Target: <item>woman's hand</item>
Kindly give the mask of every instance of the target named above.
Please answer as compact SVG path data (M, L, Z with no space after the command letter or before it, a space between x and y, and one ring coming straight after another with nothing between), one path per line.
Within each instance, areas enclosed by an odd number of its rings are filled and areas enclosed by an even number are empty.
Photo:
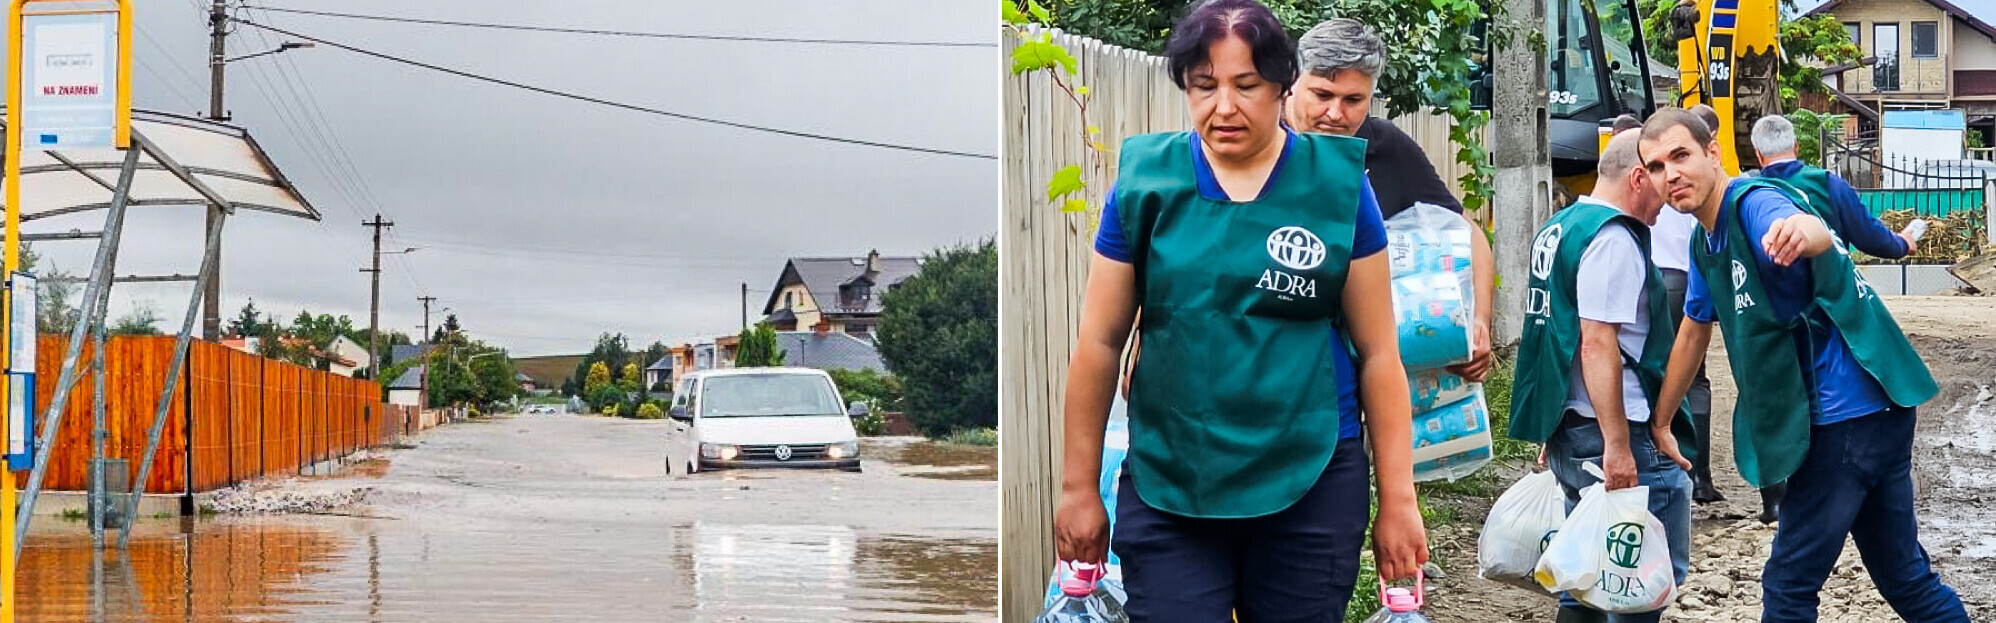
M1417 504L1381 505L1375 519L1373 529L1374 554L1379 577L1384 580L1410 579L1415 577L1430 557L1425 538L1425 527Z
M1089 563L1102 563L1107 561L1108 537L1108 521L1105 508L1097 492L1092 490L1065 489L1057 502L1054 521L1054 530L1056 553L1059 560Z

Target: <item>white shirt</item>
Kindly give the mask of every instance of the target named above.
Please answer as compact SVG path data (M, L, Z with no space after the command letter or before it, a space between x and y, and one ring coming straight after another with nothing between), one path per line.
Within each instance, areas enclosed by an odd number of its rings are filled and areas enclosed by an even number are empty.
M1654 226L1650 227L1651 239L1651 258L1659 268L1676 270L1688 273L1690 269L1690 245L1693 232L1698 223L1695 215L1679 212L1671 206L1665 206L1661 211Z
M1644 287L1647 264L1633 232L1620 222L1611 222L1603 226L1584 252L1575 277L1578 316L1582 319L1617 325L1617 341L1621 351L1631 357L1641 357L1648 331L1647 296ZM1624 414L1629 422L1646 422L1651 418L1648 400L1634 371L1622 366ZM1586 417L1595 418L1595 412L1584 382L1579 352L1575 351L1570 377L1571 384L1566 407ZM1613 207L1600 199L1583 196L1578 200Z

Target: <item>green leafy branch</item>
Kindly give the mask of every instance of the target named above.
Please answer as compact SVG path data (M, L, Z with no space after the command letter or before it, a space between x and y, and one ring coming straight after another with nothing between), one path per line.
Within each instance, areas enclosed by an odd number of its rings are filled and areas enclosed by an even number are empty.
M1077 74L1077 61L1065 48L1053 42L1051 31L1031 32L1035 23L1044 25L1053 23L1051 12L1036 0L1024 0L1024 7L1013 0L1001 0L1005 32L1019 41L1012 53L1012 75L1021 75L1036 71L1045 71L1054 85L1062 90L1078 109L1083 127L1083 143L1089 147L1089 170L1101 173L1107 148L1100 142L1101 129L1088 122L1089 87L1080 84ZM1062 212L1085 212L1088 208L1088 201L1079 195L1088 187L1081 164L1070 164L1056 171L1047 184L1047 201L1059 204Z

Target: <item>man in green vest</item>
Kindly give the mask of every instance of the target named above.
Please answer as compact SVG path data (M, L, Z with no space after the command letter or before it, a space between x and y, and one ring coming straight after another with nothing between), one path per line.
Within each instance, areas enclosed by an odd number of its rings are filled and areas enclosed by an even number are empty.
M1604 470L1608 491L1647 485L1650 512L1663 522L1670 555L1677 583L1688 573L1691 528L1689 463L1681 459L1669 431L1652 432L1653 408L1649 400L1662 381L1662 367L1672 340L1662 278L1650 258L1648 229L1662 209L1662 199L1637 160L1638 132L1626 131L1611 138L1600 157L1595 191L1555 214L1537 233L1533 243L1525 318L1513 389L1510 437L1546 443L1547 462L1566 493L1568 512L1579 502L1579 491L1602 480L1582 470L1582 464L1597 463ZM1662 612L1606 615L1563 595L1556 622L1655 622Z
M1693 213L1700 222L1691 242L1694 269L1660 402L1679 401L1708 349L1713 322L1721 324L1739 394L1734 411L1734 457L1742 477L1757 488L1786 481L1788 492L1777 511L1778 528L1763 576L1763 622L1816 621L1820 589L1834 567L1848 534L1860 551L1878 591L1906 621L1968 622L1963 603L1932 569L1918 538L1910 466L1916 407L1938 391L1929 372L1873 290L1857 272L1845 249L1799 191L1777 179L1758 177L1727 180L1711 130L1681 109L1665 109L1650 117L1642 131L1640 149L1645 168L1676 210Z
M1917 239L1911 231L1894 233L1871 213L1855 190L1843 178L1821 168L1805 164L1798 158L1794 126L1781 115L1767 115L1755 122L1752 128L1751 140L1761 168L1758 175L1783 181L1800 191L1834 234L1854 248L1867 254L1884 259L1901 259L1915 252ZM1763 489L1763 522L1772 522L1786 485L1778 483Z

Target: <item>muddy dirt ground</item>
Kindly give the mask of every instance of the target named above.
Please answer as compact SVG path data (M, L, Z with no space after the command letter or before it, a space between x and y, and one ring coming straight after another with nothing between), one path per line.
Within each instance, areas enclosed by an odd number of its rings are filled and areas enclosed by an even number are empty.
M862 446L863 472L776 470L668 473L665 451L671 420L645 421L537 413L452 424L421 434L408 447L359 458L329 477L283 479L218 497L223 514L201 519L142 522L126 555L113 549L101 568L92 562L88 534L77 522L49 521L32 534L23 557L21 617L25 621L589 620L594 621L984 621L996 618L997 489L995 448L952 446L907 438L868 439Z
M1996 621L1996 297L1937 296L1933 297L1886 297L1887 304L1936 377L1941 393L1920 408L1914 472L1920 516L1920 538L1944 581L1960 592L1974 621ZM1759 575L1774 531L1755 520L1760 508L1759 494L1739 477L1732 461L1730 441L1732 406L1737 394L1721 338L1715 336L1707 367L1712 382L1714 420L1713 471L1726 501L1694 508L1694 551L1690 578L1665 621L1757 622L1759 615ZM1433 550L1447 573L1426 609L1435 621L1550 621L1557 604L1546 594L1476 578L1474 540L1493 499L1454 498L1440 500L1473 520L1455 528L1430 531ZM1873 589L1853 546L1847 542L1844 556L1824 590L1820 614L1826 623L1899 620ZM1523 473L1518 466L1497 466L1502 489Z

